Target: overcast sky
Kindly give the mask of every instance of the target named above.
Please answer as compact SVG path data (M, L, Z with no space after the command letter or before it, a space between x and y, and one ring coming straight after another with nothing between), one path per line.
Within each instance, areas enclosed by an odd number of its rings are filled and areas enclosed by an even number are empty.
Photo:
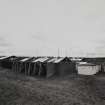
M57 56L58 48L61 56L93 56L91 55L98 56L105 56L105 0L0 0L0 55L4 54L4 55L8 54L23 55L29 55L33 56L38 55L52 55Z

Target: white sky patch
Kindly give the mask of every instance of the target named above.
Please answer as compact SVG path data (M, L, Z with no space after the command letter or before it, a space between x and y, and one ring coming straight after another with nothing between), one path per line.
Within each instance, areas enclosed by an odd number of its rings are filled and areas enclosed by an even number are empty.
M105 42L105 10L105 5L104 7L105 1L103 0L89 0L85 1L81 0L17 0L19 1L13 0L4 0L0 1L0 37L1 35L4 39L5 37L6 43L10 46L6 47L2 46L2 52L5 52L6 54L29 55L33 56L38 55L50 55L57 56L58 54L58 47L60 50L60 55L63 56L67 55L70 56L84 56L88 54L93 54L99 56L105 56L104 43L101 43L101 41Z

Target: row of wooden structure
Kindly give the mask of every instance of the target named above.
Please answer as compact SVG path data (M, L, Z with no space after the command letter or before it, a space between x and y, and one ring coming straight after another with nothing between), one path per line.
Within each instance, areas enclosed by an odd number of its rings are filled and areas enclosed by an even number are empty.
M10 57L1 56L0 59L0 65L1 67L10 69L15 72L24 73L26 75L38 76L43 77L61 76L64 76L72 74L72 73L86 75L92 75L96 74L100 72L105 72L105 58L75 58L75 59L67 57L25 57L9 56Z
M1 57L0 59L0 63L2 67L11 69L12 71L17 72L24 73L26 75L30 75L37 76L46 77L59 76L63 76L68 75L72 73L77 73L76 68L76 63L71 61L69 58L65 57L21 57L12 56L8 57Z

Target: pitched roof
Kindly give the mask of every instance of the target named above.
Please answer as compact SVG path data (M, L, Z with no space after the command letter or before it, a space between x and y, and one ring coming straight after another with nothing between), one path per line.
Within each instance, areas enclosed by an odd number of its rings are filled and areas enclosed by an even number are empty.
M54 62L54 63L58 63L62 61L64 58L57 58Z
M25 58L19 61L24 62L28 60L30 58Z
M57 60L57 58L53 58L49 60L48 63L53 62L56 60Z
M84 62L79 62L78 65L81 66L96 66L96 64Z
M42 58L40 62L44 62L50 58L43 58L43 60Z
M50 58L39 58L33 61L34 62L44 62Z
M7 58L9 57L1 57L0 60L2 60Z

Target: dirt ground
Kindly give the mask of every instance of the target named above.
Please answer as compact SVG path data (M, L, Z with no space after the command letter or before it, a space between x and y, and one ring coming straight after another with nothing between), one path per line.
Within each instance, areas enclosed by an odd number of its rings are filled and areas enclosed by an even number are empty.
M14 73L13 71L5 69L0 68L0 105L105 105L105 74L101 75L89 76L80 76L72 74L72 75L62 78L58 78L56 77L48 79L40 78L25 76L24 74Z

